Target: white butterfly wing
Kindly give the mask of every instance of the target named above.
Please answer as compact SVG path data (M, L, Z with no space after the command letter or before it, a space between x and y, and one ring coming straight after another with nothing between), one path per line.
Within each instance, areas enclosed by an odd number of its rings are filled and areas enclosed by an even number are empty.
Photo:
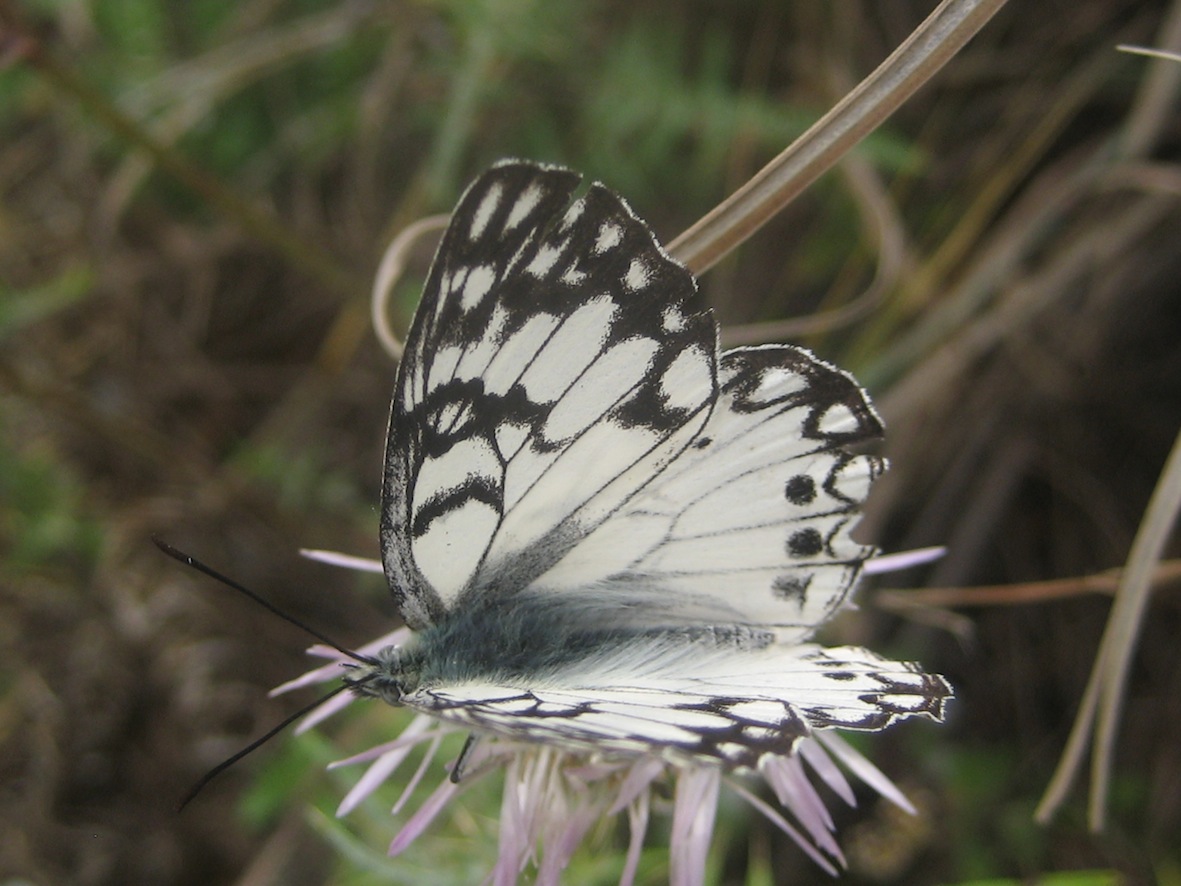
M717 404L701 434L680 457L536 582L547 590L593 586L598 597L630 608L632 624L726 623L773 628L781 640L801 639L841 606L873 548L853 541L849 534L871 482L884 468L878 457L849 454L844 447L878 438L882 427L860 388L850 376L795 347L772 346L732 350L721 356Z
M641 663L632 650L615 662L600 662L598 669L559 672L527 682L484 680L420 690L402 699L407 705L466 727L530 741L544 741L593 752L654 753L697 762L712 759L729 768L757 768L761 756L791 754L797 741L819 728L879 730L900 718L918 715L941 719L947 688L941 677L924 674L914 664L889 661L859 647L824 648L808 644L794 646L777 645L739 655L696 647L654 656Z
M716 326L697 300L693 276L663 253L650 231L620 199L598 184L566 208L580 177L570 171L504 162L478 178L461 198L439 248L409 335L392 406L383 491L381 541L386 574L406 622L416 630L439 622L464 594L521 589L550 567L684 449L704 424L715 394Z
M882 425L852 377L793 346L742 348L717 356L715 323L697 303L694 278L667 256L623 201L598 184L569 206L580 177L564 170L505 162L479 177L462 197L436 256L410 333L394 396L384 478L381 539L386 574L407 624L423 634L407 647L411 672L375 670L372 679L389 680L406 705L478 730L594 750L714 759L725 767L756 766L764 754L786 754L814 728L880 729L901 716L941 717L950 690L943 679L851 646L831 650L799 643L843 603L872 550L849 535L881 460L846 448L879 437Z

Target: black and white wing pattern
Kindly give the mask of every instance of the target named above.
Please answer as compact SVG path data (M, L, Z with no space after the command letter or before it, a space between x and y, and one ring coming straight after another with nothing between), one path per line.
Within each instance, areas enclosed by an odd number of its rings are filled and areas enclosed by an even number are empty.
M853 378L798 348L784 346L733 349L720 357L718 398L708 422L687 450L539 581L549 588L575 587L593 580L602 592L627 600L645 621L662 624L692 623L735 624L774 630L779 641L804 639L841 606L874 548L856 543L848 536L871 482L885 467L877 456L848 454L843 447L879 438L882 426Z
M597 183L575 203L568 203L581 178L570 171L519 163L498 165L475 181L461 199L438 250L408 338L391 412L383 493L381 539L385 569L407 624L417 629L437 622L464 596L490 587L523 589L676 457L698 432L708 416L716 391L716 327L698 299L694 279L661 250L650 231L619 198Z
M880 729L902 716L940 717L950 690L941 678L859 648L826 649L807 641L810 634L844 603L872 549L853 541L849 531L882 461L846 449L881 435L881 424L853 378L796 347L768 346L718 353L716 323L698 299L693 275L670 258L622 199L597 183L571 202L581 178L569 170L505 161L480 176L462 196L439 248L410 331L393 401L385 466L381 538L386 577L415 640L352 678L357 688L479 730L611 753L641 753L754 768L765 754L785 754L815 728Z
M821 727L878 731L901 718L918 715L939 719L949 690L941 677L925 674L913 664L886 660L864 648L777 644L760 649L743 649L707 644L647 643L640 639L633 648L567 668L521 678L473 679L414 691L403 698L404 703L474 729L536 741L544 741L591 752L627 754L652 753L672 761L717 763L730 768L758 768L762 756L790 754L798 741Z

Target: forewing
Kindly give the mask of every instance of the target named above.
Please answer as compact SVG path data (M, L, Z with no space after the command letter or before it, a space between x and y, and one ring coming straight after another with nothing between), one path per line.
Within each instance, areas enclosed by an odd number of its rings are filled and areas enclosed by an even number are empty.
M407 623L417 629L438 622L463 594L511 593L533 581L673 459L704 424L715 394L716 329L712 319L697 303L693 276L663 253L649 230L619 198L598 184L568 207L579 177L570 171L512 162L499 164L477 179L462 197L440 244L408 337L391 412L383 490L381 542L387 577Z
M632 675L616 672L594 676L577 672L530 679L528 686L483 681L421 690L402 699L406 704L463 726L511 738L560 744L574 750L626 754L655 754L695 763L712 762L731 768L757 768L761 756L790 754L798 741L820 727L879 731L902 717L918 716L941 720L949 689L941 677L924 674L912 663L888 661L860 647L823 648L808 644L795 647L774 646L754 653L717 655L696 646L675 661L676 668Z
M705 428L677 460L536 583L546 589L592 585L597 596L628 610L631 623L651 626L690 623L739 624L773 629L779 640L802 639L842 604L873 548L855 542L849 535L872 481L884 469L880 458L849 453L848 447L878 438L882 426L853 377L792 346L733 349L721 356L718 400Z

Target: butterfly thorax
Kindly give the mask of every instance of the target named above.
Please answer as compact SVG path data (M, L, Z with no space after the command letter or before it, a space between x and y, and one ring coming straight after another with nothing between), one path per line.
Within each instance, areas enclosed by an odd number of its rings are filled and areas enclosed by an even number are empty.
M570 598L560 607L523 595L506 605L502 601L449 613L449 617L415 635L406 645L381 649L374 664L351 668L345 679L355 693L397 705L405 703L405 697L421 689L429 689L478 681L494 681L524 688L547 683L573 669L585 674L596 665L607 666L619 655L644 659L643 650L650 649L655 660L677 649L686 654L763 649L774 640L766 630L736 625L644 627L628 627L621 613L596 623Z

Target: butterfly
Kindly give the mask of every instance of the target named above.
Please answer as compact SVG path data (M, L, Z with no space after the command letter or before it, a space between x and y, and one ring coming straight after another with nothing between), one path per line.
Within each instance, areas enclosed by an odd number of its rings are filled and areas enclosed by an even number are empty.
M816 729L878 730L911 715L940 719L951 690L942 678L859 647L823 648L810 635L844 605L873 549L849 535L883 460L850 449L880 436L883 426L854 378L798 347L773 345L719 351L718 327L690 272L669 256L624 200L597 182L575 199L582 176L565 168L503 160L478 177L461 197L435 255L398 370L385 453L380 536L384 573L412 639L349 668L350 689L482 733L610 756L653 755L675 763L755 770L769 756L785 756Z

